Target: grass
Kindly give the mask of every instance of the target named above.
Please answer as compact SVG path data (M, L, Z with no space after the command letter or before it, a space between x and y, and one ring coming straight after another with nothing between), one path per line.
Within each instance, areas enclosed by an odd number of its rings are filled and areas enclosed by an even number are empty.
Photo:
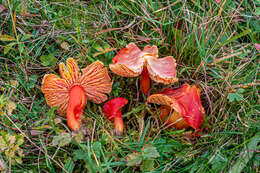
M259 53L254 46L260 39L259 9L260 5L259 0L223 0L218 4L213 0L201 1L197 0L143 1L122 0L118 1L64 1L10 0L0 1L0 33L0 95L0 143L1 149L0 170L8 172L142 172L227 172L235 173L242 172L259 172L260 157L259 152L259 113L260 109L259 84ZM69 132L65 119L58 116L55 109L48 108L40 88L43 76L47 73L57 73L57 63L65 61L69 56L77 59L81 68L96 60L101 60L105 65L109 64L118 51L132 41L141 48L148 44L158 46L160 57L171 55L176 58L179 82L170 86L176 88L185 83L195 84L201 88L201 99L207 115L202 126L203 130L198 138L192 129L185 130L165 129L159 119L156 105L145 104L143 96L137 100L136 78L123 78L110 73L113 81L113 89L109 98L120 96L129 99L128 105L123 109L125 128L124 134L120 137L111 136L113 125L107 122L102 112L102 105L88 103L84 109L87 131L84 135ZM152 93L160 91L164 86L153 83Z

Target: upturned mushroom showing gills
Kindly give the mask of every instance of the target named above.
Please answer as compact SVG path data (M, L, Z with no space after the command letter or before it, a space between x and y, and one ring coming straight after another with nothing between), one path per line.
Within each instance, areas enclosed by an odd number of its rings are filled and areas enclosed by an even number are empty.
M200 89L193 85L191 87L189 84L185 84L178 89L173 89L169 88L158 94L154 94L149 97L148 96L147 102L151 103L155 103L161 105L160 110L160 115L162 120L168 125L174 127L178 129L188 128L190 126L196 130L198 129L203 119L203 117L205 113L204 109L201 103L200 94ZM171 113L170 115L168 114Z
M113 64L109 65L110 69L116 74L123 77L136 77L141 75L141 88L144 95L148 94L150 87L150 80L148 76L156 82L165 84L169 84L177 82L176 73L176 65L175 60L172 56L168 56L163 58L158 58L158 48L155 46L146 45L142 52L134 43L130 43L125 48L121 49L118 53L112 60Z
M108 120L114 123L114 127L115 135L120 136L122 134L124 126L123 123L121 110L120 109L129 102L128 101L128 100L124 98L120 97L118 97L113 99L112 99L104 104L103 109L103 111L105 115Z
M103 63L99 61L96 61L80 71L76 62L73 58L68 58L65 66L64 62L59 64L59 71L61 78L56 75L52 74L46 74L42 81L42 85L41 89L44 94L47 103L50 107L54 107L58 106L58 113L62 116L67 116L67 123L71 130L74 131L79 129L81 124L81 117L83 113L83 109L87 100L93 101L93 102L98 104L103 102L107 100L107 94L111 92L112 84L106 68L103 67Z

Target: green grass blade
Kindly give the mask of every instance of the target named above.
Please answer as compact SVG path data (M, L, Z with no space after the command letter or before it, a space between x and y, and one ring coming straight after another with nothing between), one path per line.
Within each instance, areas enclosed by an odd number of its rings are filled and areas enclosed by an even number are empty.
M239 34L233 37L228 40L227 40L220 44L215 47L215 49L216 49L225 45L232 42L237 39L242 37L250 33L251 31L252 30L248 29Z
M253 156L256 151L260 149L259 148L258 144L260 140L260 132L258 132L255 136L250 139L248 143L245 147L243 151L241 153L237 161L236 162L229 171L229 173L238 173L242 172L245 167L249 161Z

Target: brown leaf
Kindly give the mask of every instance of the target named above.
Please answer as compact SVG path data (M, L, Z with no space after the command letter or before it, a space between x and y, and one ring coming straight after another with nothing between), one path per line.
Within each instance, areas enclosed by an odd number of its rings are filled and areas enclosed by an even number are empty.
M0 41L13 41L16 39L14 37L7 35L0 35Z
M66 42L64 42L66 41L62 42L60 46L61 46L61 48L65 50L69 50L70 45Z
M54 119L55 125L56 125L62 122L61 118L56 118Z
M6 9L4 5L0 4L0 13L4 11Z
M10 101L7 102L7 107L8 115L11 115L12 113L16 108L16 104L14 102Z
M31 130L30 132L32 136L37 136L41 134L42 132L41 131Z
M0 160L0 171L3 171L7 168L5 163L2 159L1 157ZM1 6L1 5L0 4L0 6Z

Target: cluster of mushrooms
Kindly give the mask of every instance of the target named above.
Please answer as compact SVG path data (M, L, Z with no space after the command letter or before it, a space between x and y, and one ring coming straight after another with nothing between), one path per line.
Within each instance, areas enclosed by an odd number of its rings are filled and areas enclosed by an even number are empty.
M91 101L98 104L102 103L108 99L107 95L112 91L112 83L107 71L102 62L96 61L86 67L80 71L76 61L72 58L67 58L66 65L63 63L59 63L59 71L61 78L53 74L46 74L43 79L41 88L47 103L51 107L58 107L58 113L62 116L66 116L68 126L72 131L79 130L81 125L81 117L83 113L83 109L87 101ZM141 76L141 89L143 94L147 96L150 90L150 78L156 82L166 84L171 84L178 81L176 77L176 65L175 60L171 55L163 58L158 58L158 47L149 45L145 47L142 52L134 43L130 43L117 54L112 60L113 63L109 65L110 70L116 74L123 77L134 77ZM159 93L150 95L147 99L147 103L153 103L161 105L160 110L160 116L163 122L172 127L179 129L191 127L197 130L201 124L205 112L200 99L200 89L193 85L185 84L177 89L168 88ZM122 115L120 109L127 104L128 100L122 97L118 97L112 99L104 104L103 111L109 121L114 122L115 135L121 135L123 131L123 124Z

